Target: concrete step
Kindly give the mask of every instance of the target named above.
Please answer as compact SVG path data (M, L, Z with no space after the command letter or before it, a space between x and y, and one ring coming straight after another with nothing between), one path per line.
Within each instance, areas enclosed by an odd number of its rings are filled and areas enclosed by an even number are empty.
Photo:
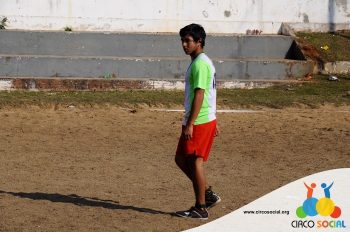
M0 76L9 77L60 77L64 78L71 77L98 78L120 78L133 79L144 78L164 80L169 79L183 79L184 72L191 61L186 57L182 58L178 57L113 57L105 56L101 57L95 56L74 56L40 55L22 55L0 54ZM220 59L214 58L213 61L217 71L217 76L218 80L232 80L236 79L243 80L257 80L261 79L270 80L280 80L301 77L308 73L312 73L313 65L310 61L299 61L284 59L251 59Z
M0 76L0 91L7 90L5 91L18 90L41 91L102 91L115 90L138 89L147 89L152 90L156 89L167 90L185 90L185 85L184 80L151 80L143 78L138 80L132 79L118 79L84 78L70 77L72 78L47 78L43 77L39 78L23 77L15 77L9 78ZM289 80L279 80L281 81L273 80L237 80L229 81L217 80L217 89L242 89L265 88L278 85L285 85L293 83L302 83L305 81Z
M22 31L0 30L0 54L46 55L69 56L94 56L131 57L185 57L181 47L181 43L178 34L133 34L111 33L81 32L47 31ZM291 37L279 35L261 35L257 36L235 35L208 35L205 48L207 54L213 58L217 57L226 58L267 58L277 59L292 58L288 52L294 43Z
M0 76L10 77L25 77L68 78L72 77L85 78L118 79L137 79L178 80L183 79L185 71L190 62L189 57L184 54L182 50L179 36L175 34L133 34L111 33L77 32L49 31L22 31L0 30ZM213 60L216 67L218 80L282 80L301 77L313 71L313 64L304 60L290 60L294 58L302 59L298 52L292 37L274 35L268 36L222 35L208 35L205 51Z

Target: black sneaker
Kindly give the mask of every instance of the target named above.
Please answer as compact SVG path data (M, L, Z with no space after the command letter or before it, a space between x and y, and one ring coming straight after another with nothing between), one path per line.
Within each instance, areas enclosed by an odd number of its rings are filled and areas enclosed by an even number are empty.
M221 198L215 193L212 190L211 185L205 192L205 196L206 208L208 209L215 206L216 205L220 202L221 202Z
M190 209L185 211L181 211L175 212L175 215L181 217L186 218L190 218L203 220L207 220L208 218L208 213L206 209L199 209L195 207L191 207Z

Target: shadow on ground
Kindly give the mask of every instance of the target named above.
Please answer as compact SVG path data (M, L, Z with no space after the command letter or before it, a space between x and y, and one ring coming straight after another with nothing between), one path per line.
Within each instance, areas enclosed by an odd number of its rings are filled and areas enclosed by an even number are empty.
M173 215L172 213L146 208L124 205L119 204L119 202L111 200L105 200L96 198L92 198L79 196L74 194L66 195L55 193L44 193L36 192L32 193L18 192L8 192L0 190L0 194L6 194L21 198L25 198L35 200L45 200L53 202L67 203L76 205L81 206L100 207L109 209L126 210L133 210L139 212L150 214L154 214Z

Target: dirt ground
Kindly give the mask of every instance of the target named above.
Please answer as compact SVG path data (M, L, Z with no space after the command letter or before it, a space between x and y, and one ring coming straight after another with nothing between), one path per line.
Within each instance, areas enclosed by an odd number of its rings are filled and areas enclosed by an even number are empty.
M141 108L134 111L117 107L91 108L86 107L56 108L45 109L30 107L13 109L0 109L0 231L178 231L201 225L202 221L178 218L171 216L172 211L188 209L194 202L191 184L175 165L174 155L181 126L182 112L158 112L148 108ZM317 109L292 108L281 110L265 109L261 112L251 113L218 113L218 119L222 134L216 140L206 167L208 181L223 199L222 203L210 210L210 221L222 216L298 178L321 171L336 168L350 167L350 106L338 107L327 106Z

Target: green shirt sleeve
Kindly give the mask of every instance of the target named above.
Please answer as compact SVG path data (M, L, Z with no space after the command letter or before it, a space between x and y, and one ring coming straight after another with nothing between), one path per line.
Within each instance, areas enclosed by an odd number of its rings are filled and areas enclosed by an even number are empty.
M210 78L210 70L208 65L205 61L199 60L193 64L191 71L191 85L193 88L194 89L198 88L201 89L207 89L207 83Z

